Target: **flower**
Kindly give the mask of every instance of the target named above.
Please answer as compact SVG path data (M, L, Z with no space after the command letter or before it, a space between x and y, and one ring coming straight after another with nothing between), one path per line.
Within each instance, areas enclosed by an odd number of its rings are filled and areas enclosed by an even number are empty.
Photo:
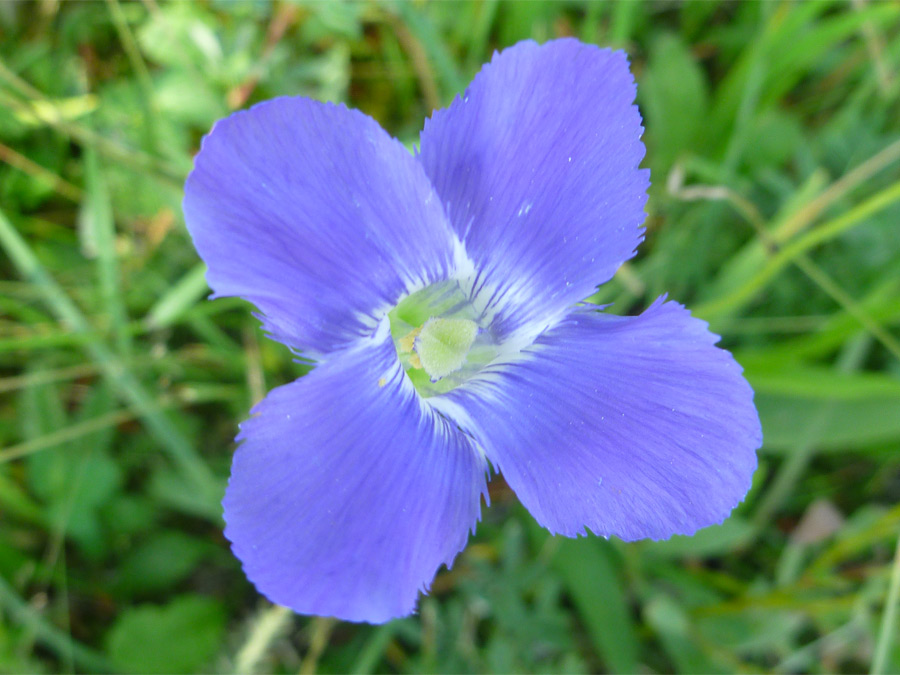
M479 518L490 466L497 468L538 522L553 533L661 539L723 521L748 490L762 436L751 390L730 354L714 346L718 338L679 304L661 298L638 317L612 316L580 303L630 258L641 240L649 172L637 168L644 155L634 84L625 54L563 39L541 45L524 41L494 56L461 97L427 121L415 156L361 112L299 97L274 99L219 121L205 139L186 184L184 215L216 296L241 296L256 305L269 336L319 363L307 376L270 392L242 425L224 505L227 535L250 580L271 600L301 612L377 623L408 614L441 564L451 565Z

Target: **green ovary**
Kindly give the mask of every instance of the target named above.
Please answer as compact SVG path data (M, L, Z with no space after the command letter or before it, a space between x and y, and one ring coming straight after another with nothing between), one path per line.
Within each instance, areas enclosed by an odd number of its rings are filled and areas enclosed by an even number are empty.
M434 380L444 377L460 369L464 363L477 334L478 329L475 322L467 319L430 318L423 326L414 344L414 348L425 371Z

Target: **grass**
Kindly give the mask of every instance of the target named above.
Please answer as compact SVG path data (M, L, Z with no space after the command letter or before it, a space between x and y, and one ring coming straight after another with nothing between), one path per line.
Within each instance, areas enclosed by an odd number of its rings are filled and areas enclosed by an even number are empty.
M636 671L899 672L897 609L900 599L900 230L900 7L871 2L427 2L124 3L0 3L0 630L0 671L553 672ZM694 309L733 350L754 387L766 437L753 489L728 522L688 538L630 544L593 538L564 540L547 536L499 481L477 533L452 570L440 573L416 616L378 627L299 617L268 606L245 580L222 535L219 499L227 477L236 425L267 390L305 372L284 347L265 339L244 302L206 299L205 271L188 240L180 210L182 184L202 136L222 115L275 95L298 94L347 103L368 113L409 146L432 108L449 103L494 51L524 38L547 40L564 34L628 50L638 82L652 182L647 239L638 256L594 297L623 313L638 313L663 291Z

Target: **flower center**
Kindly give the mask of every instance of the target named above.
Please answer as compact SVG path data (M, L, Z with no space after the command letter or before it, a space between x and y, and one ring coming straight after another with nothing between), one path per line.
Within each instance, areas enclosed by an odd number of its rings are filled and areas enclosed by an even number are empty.
M406 297L389 313L391 332L401 362L417 391L425 397L448 392L470 378L497 355L498 347L481 313L475 307L456 281L447 281L429 286Z

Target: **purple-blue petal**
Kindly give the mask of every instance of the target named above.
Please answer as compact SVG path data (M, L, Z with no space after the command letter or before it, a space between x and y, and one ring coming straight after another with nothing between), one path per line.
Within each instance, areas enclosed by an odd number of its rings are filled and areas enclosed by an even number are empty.
M475 78L464 95L428 120L421 135L420 159L477 271L475 287L497 312L495 327L502 335L534 322L547 324L568 307L592 294L596 286L610 279L622 262L633 256L641 239L649 172L637 168L644 154L640 113L633 104L636 90L625 54L591 46L570 38L539 45L528 40L496 54Z
M658 301L639 317L618 317L591 311L578 311L543 336L515 362L500 367L448 394L440 404L479 440L485 452L539 523L553 532L573 536L583 533L585 527L597 534L631 540L687 534L724 520L747 493L757 461L755 451L761 445L761 431L752 391L731 354L714 346L718 338L678 303Z
M322 355L372 330L379 314L390 308L406 291L445 278L453 263L454 236L434 191L417 160L370 117L346 107L297 97L273 99L219 121L205 139L185 188L184 210L187 227L200 254L210 269L206 278L217 296L240 296L254 303L262 312L266 328L277 340Z
M254 410L254 416L243 424L224 503L227 535L249 578L267 598L301 613L333 616L347 620L377 623L409 614L441 564L450 565L479 518L481 495L486 493L486 462L459 430L423 403L401 369L385 320L377 336L336 354L299 381L273 390Z

